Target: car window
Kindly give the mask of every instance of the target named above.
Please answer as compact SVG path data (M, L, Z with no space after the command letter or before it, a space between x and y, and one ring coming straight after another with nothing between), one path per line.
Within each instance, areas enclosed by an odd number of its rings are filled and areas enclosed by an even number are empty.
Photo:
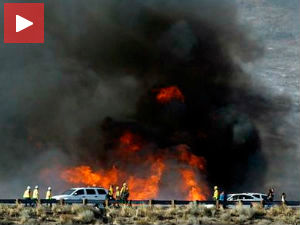
M84 195L84 190L82 189L77 190L74 194L75 195Z
M239 200L243 200L244 199L244 195L239 195L238 198Z
M260 195L254 195L255 198L260 198Z
M96 193L94 189L86 189L87 195L95 195Z
M106 194L106 191L103 189L97 189L98 194L101 195Z
M236 195L231 198L234 200L238 200L239 199L239 195Z
M243 195L244 199L251 200L253 200L253 197L252 196L244 195L244 197Z
M65 191L61 194L64 195L69 195L73 193L74 191L74 189L70 189Z

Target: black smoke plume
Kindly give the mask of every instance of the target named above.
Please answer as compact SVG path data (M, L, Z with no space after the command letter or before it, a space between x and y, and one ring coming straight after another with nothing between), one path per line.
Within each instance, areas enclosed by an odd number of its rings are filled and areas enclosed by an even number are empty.
M122 132L129 129L140 134L146 140L156 146L152 152L182 144L187 145L194 154L205 157L207 164L206 178L210 186L218 185L229 191L245 191L257 190L265 184L265 173L269 165L263 153L261 132L273 132L273 128L288 109L289 101L281 97L272 99L264 89L253 87L251 78L243 69L243 64L255 61L263 54L263 48L248 34L248 30L239 24L236 8L232 1L202 0L192 0L186 1L170 0L76 1L52 1L46 3L46 45L37 47L25 46L22 60L30 56L23 69L16 74L17 83L15 92L19 100L15 111L12 106L3 114L5 119L1 124L1 129L8 141L1 144L1 152L11 151L7 157L7 162L17 162L12 166L1 163L1 179L10 181L11 176L2 171L17 171L20 165L25 172L29 162L42 162L52 159L51 163L62 165L88 164L92 166L99 166L99 161L108 156L115 142ZM177 86L184 96L184 102L176 100L160 105L155 98L155 90L170 86ZM22 179L21 185L36 181L31 174L28 179ZM38 164L32 170L54 166L42 166ZM284 140L278 140L276 145L285 146ZM11 62L6 62L7 71L14 71L9 66ZM266 121L267 117L274 117L274 122ZM25 82L20 81L20 76L25 76ZM54 181L60 178L48 177Z

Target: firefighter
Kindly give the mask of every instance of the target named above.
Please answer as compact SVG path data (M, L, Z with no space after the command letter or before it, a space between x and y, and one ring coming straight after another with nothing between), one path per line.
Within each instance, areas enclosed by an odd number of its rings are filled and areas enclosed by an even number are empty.
M121 195L120 197L120 191L119 186L116 186L115 196L116 200L120 200Z
M122 200L123 198L123 194L125 191L126 187L126 183L123 183L122 187L120 191L120 196Z
M219 206L219 193L218 188L216 185L214 188L213 200L216 201L216 207L218 210Z
M36 185L34 190L33 193L32 198L34 202L35 207L36 206L39 199L39 189L38 185Z
M46 200L51 200L52 198L52 191L51 187L48 187L48 189L46 193ZM50 203L50 208L51 206L52 208L52 203ZM47 203L47 207L48 205L49 203Z
M216 185L214 188L213 200L215 201L219 200L219 193L218 188Z
M127 185L126 187L124 197L126 203L128 203L129 195L129 189Z
M120 191L119 186L116 186L115 195L115 199L118 201L122 200L121 199ZM118 203L117 201L116 206L119 207L119 202Z
M27 186L27 188L24 193L23 196L24 200L29 201L31 198L31 187L29 186ZM25 202L25 206L27 206L27 202Z
M110 200L114 200L114 194L113 185L110 185L108 192L108 199Z
M128 202L129 194L129 189L126 183L123 183L123 185L120 192L121 198L124 203L127 203Z

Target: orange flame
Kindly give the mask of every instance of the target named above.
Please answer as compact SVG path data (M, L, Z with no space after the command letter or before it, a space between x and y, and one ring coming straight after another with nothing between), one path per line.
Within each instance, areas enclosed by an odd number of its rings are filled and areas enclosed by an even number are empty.
M156 99L159 103L164 104L169 102L173 100L177 100L183 102L184 102L184 97L180 89L176 86L171 86L167 87L159 89L157 95L156 94Z
M61 178L73 184L83 184L91 186L96 186L108 187L112 184L121 184L124 180L121 178L125 176L122 172L114 167L110 170L107 171L101 170L94 172L92 170L89 166L78 166L80 167L70 168L62 172ZM157 196L159 189L159 183L165 167L165 164L159 159L158 159L152 163L150 172L150 176L145 178L141 178L133 175L127 177L128 183L130 190L130 197L137 199L149 199L154 198Z
M179 160L180 160L187 163L191 166L195 168L197 168L203 171L205 171L205 159L202 157L197 156L188 151L188 147L185 145L180 145L177 148L178 153L179 151Z
M128 183L131 190L132 196L136 199L151 199L155 198L158 194L159 190L159 183L162 175L165 168L165 164L162 162L163 161L159 159L153 163L151 167L151 173L150 177L146 178L137 178L133 176L130 176Z
M202 186L202 190L201 187L201 186L196 180L196 175L194 171L190 169L182 169L180 170L183 180L183 184L182 188L185 190L188 190L188 194L186 198L188 200L205 200L206 198L204 189L206 189L206 186Z
M120 138L121 150L127 152L135 152L139 151L142 147L142 141L141 137L137 135L132 133L129 131L125 131L125 132Z
M93 172L91 168L88 166L81 166L77 167L64 170L61 174L62 179L74 184L83 184L91 186L97 185L105 187L107 187L111 184L116 183L118 179L118 175L121 173L114 167L108 171L102 170L100 170L96 172Z
M177 180L167 181L172 183L175 187L179 185L179 191L186 200L201 200L206 199L207 193L204 189L205 184L200 185L198 181L200 171L205 173L205 159L189 152L189 146L181 144L176 147L176 151L172 152L167 149L161 150L157 153L153 152L143 152L143 154L138 154L138 151L142 148L145 143L142 137L129 131L125 131L119 139L119 147L112 152L112 156L119 160L118 167L113 166L106 169L100 169L94 172L90 167L85 165L66 169L61 172L61 178L69 183L78 185L101 186L106 188L110 185L117 185L121 186L123 182L127 182L130 190L130 199L154 199L158 197L160 192L160 186L163 182L163 176L166 171L181 174L182 180ZM137 170L132 170L132 167L127 167L128 163L136 165ZM172 161L180 162L175 169ZM179 184L181 184L181 190Z
M97 172L93 172L89 166L82 166L66 169L61 174L62 179L70 183L79 185L82 184L90 186L96 186L109 187L109 185L120 185L125 181L127 181L129 186L131 199L153 199L157 197L159 193L160 184L163 174L168 167L163 158L155 158L151 156L147 159L146 164L150 164L150 170L142 173L150 175L141 178L139 175L131 175L114 167L107 170L98 170ZM179 182L181 183L181 190L186 200L205 200L208 192L204 183L197 182L197 175L194 169L190 168L181 168L179 171L182 177L181 181L173 181L175 186ZM194 168L199 168L199 164ZM193 161L191 161L191 165L193 165Z

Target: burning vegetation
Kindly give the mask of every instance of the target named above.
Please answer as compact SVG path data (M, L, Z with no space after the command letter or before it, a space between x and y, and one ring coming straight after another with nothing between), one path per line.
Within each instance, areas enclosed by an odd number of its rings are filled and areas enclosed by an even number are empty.
M130 197L133 199L151 199L158 198L160 194L161 185L165 185L164 182L169 182L163 177L167 173L177 173L178 177L172 182L180 185L176 191L177 195L188 200L203 200L207 198L209 193L206 182L200 178L205 174L205 159L195 155L188 151L188 147L184 145L180 145L175 148L173 153L168 149L163 149L156 153L152 151L147 150L146 144L139 135L126 130L119 139L119 142L113 150L113 155L119 160L112 163L111 168L104 170L93 171L90 166L81 166L65 169L61 174L61 178L70 183L77 185L82 184L92 186L100 186L107 187L112 184L113 185L121 184L126 180L130 188ZM135 165L133 170L127 170L127 165Z
M162 88L158 90L154 90L156 93L157 91L156 98L157 102L164 104L168 103L173 100L177 100L181 102L184 102L184 97L182 93L178 87L176 86L171 86L163 88Z
M257 103L261 96L252 93L247 85L242 87L237 82L243 80L243 85L250 79L235 62L238 57L241 61L254 59L260 50L244 33L235 20L234 13L226 16L228 26L224 27L224 22L213 18L208 19L201 16L202 2L193 6L192 1L180 4L164 4L164 10L159 4L127 3L137 10L133 15L129 9L116 6L116 1L106 9L112 15L119 15L113 18L108 15L106 19L111 22L112 26L97 20L97 26L101 33L95 33L90 30L87 36L94 36L98 46L91 47L88 41L81 45L80 52L86 52L84 56L74 51L73 57L78 60L91 60L88 64L96 71L108 71L110 77L116 74L125 74L134 78L138 83L138 95L134 94L135 103L130 105L130 113L114 119L108 115L102 120L94 121L93 125L84 127L76 141L81 156L76 165L65 168L59 176L70 185L94 185L107 187L111 184L120 185L126 181L129 186L131 199L160 199L173 198L193 200L203 200L209 198L211 186L220 185L226 189L234 187L237 181L240 185L254 170L250 162L257 161L255 170L264 167L264 159L260 151L260 139L254 122L255 114L265 111ZM227 2L223 5L219 3L207 3L214 10L221 10L223 6L234 12L234 7ZM133 23L126 23L122 18L126 15L131 15ZM248 45L254 47L244 52L242 45ZM85 157L83 150L89 152L94 157ZM262 176L256 179L258 183L263 180ZM114 98L116 103L123 100Z
M206 163L204 158L191 153L189 147L183 143L175 146L171 149L167 148L161 149L157 146L151 146L151 141L144 138L137 131L133 132L128 127L121 129L119 137L113 138L107 158L112 158L117 160L111 161L110 165L104 169L99 165L101 169L93 171L91 167L87 165L64 169L61 174L61 178L70 183L76 185L84 184L84 185L108 187L110 185L119 185L126 181L130 189L130 198L135 199L154 199L163 197L164 187L168 182L168 174L174 174L174 179L169 185L175 185L177 190L173 190L173 194L179 198L190 200L203 200L207 199L209 195L208 186L205 180L205 169ZM184 104L184 96L180 89L176 86L170 86L154 90L155 98L154 105L159 104L167 104L176 101Z
M59 64L51 67L58 69L58 84L52 84L45 88L47 94L41 91L42 98L35 92L32 102L33 107L20 117L20 125L10 126L9 132L18 136L21 126L29 138L27 149L33 149L34 143L41 142L41 149L25 151L24 164L38 154L49 153L44 157L47 163L40 163L39 167L48 164L48 157L53 156L54 175L48 174L43 179L57 185L61 189L77 185L94 185L107 187L111 184L120 185L127 181L130 192L130 199L179 199L200 200L209 198L211 188L216 185L227 191L240 191L246 183L249 191L255 186L263 187L267 165L261 146L261 132L274 132L276 126L269 122L277 108L264 92L253 87L252 77L243 70L243 63L252 62L263 53L257 43L247 33L238 21L235 7L231 1L206 0L192 1L131 1L104 0L91 3L84 7L78 3L71 6L81 11L82 20L74 26L86 21L87 26L71 29L69 33L57 26L49 26L48 35L55 35L55 44L48 47L58 46L51 53ZM55 15L56 24L64 24L65 20ZM50 4L55 10L65 3ZM12 116L13 125L17 120ZM250 181L255 176L255 182Z
M179 189L174 192L178 197L189 200L203 200L207 199L209 194L208 187L204 179L205 175L205 159L190 152L188 145L176 145L173 150L167 149L152 150L153 146L148 145L149 141L145 141L140 134L133 132L126 128L121 134L120 137L113 140L113 147L110 149L111 153L109 157L116 158L115 162L113 161L109 168L105 170L92 171L91 167L87 166L81 166L64 170L61 175L62 179L70 183L78 185L79 184L108 187L110 185L119 185L126 181L130 188L130 197L133 199L154 199L160 197L160 188L168 182L165 178L165 173L176 173L175 179L169 185L175 185ZM154 91L156 100L153 104L167 104L173 101L184 102L184 97L178 86L169 86ZM127 165L133 165L134 169L127 170Z
M132 153L141 150L142 146L142 141L141 137L137 135L132 133L129 131L125 131L123 135L120 138L120 146L122 153L123 151L125 152Z

